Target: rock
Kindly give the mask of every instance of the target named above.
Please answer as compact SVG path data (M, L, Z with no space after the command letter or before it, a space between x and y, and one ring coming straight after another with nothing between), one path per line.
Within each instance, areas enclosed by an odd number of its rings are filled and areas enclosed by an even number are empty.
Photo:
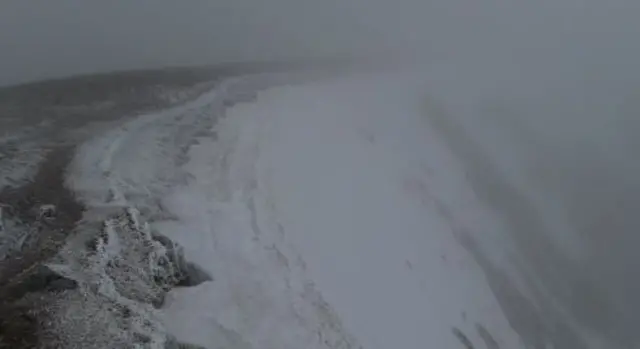
M174 244L172 240L167 237L163 235L158 233L154 233L153 235L153 239L156 241L157 241L163 245L166 248L170 250L173 250L174 248Z
M35 348L37 344L37 339L34 333L37 328L37 319L29 314L28 309L17 307L13 307L4 305L0 307L0 348L24 349L29 348Z
M41 205L39 209L39 218L44 219L50 219L55 218L57 209L55 205L48 204L46 205Z
M163 245L168 250L168 254L170 257L170 261L176 268L179 275L175 286L184 287L192 287L208 281L212 281L212 278L209 274L196 264L186 261L184 254L181 247L170 239L158 233L153 234L153 239Z
M212 277L205 271L197 265L193 263L187 262L184 269L180 271L183 276L179 281L176 286L183 287L192 287L208 281L212 281Z
M40 265L36 267L34 272L26 278L22 284L26 292L35 292L44 290L49 291L58 291L74 289L78 287L78 285L76 281L60 275L44 265Z
M2 295L5 299L15 299L20 298L29 293L44 292L60 292L60 291L76 289L78 287L78 283L74 280L65 277L55 272L45 265L38 265L24 275L21 275L18 279L7 286Z
M165 349L208 349L201 346L179 342L175 337L169 336L171 337L168 337L165 343Z
M157 308L161 307L169 290L178 286L194 286L212 279L210 275L199 266L186 260L181 246L165 236L152 233L144 219L132 208L109 216L102 224L88 225L81 235L69 242L48 265L45 261L20 274L0 291L0 348L32 348L36 346L23 346L19 341L29 334L38 333L37 341L50 344L54 347L68 347L72 343L78 343L77 348L125 348L127 343L144 347L163 346L162 337L157 336L162 329L161 325L149 310L150 306ZM199 346L171 340L164 345L168 349L205 349ZM55 207L43 207L41 211L45 220L55 212ZM69 314L82 314L82 321L69 320ZM7 331L19 334L8 338ZM80 282L64 276L71 275ZM219 348L236 347L225 345Z

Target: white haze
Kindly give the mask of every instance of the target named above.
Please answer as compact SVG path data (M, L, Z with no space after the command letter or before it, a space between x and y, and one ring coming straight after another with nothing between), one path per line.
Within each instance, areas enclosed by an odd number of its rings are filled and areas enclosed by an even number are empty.
M110 1L82 0L38 1L5 0L0 5L0 84L89 72L235 61L377 54L393 56L420 53L424 59L447 58L463 58L469 61L499 59L526 65L529 69L552 70L555 77L560 72L574 78L586 71L596 79L605 79L612 74L617 77L635 73L633 67L640 54L640 45L636 39L640 26L637 20L640 4L631 0L598 1L594 0L488 1L454 0L325 0L216 0L171 1L167 0Z
M519 154L530 170L529 177L545 200L567 208L569 219L590 250L582 265L587 279L611 297L615 309L607 330L634 343L640 342L633 325L635 315L640 311L637 249L640 244L638 210L640 203L640 167L635 150L640 149L640 61L640 2L636 0L323 0L193 0L189 1L5 0L0 3L0 85L92 72L238 61L280 60L351 56L374 58L408 58L426 65L438 80L430 92L455 114L480 121L485 127L499 129L520 140L526 151ZM598 324L598 314L586 314L587 320Z

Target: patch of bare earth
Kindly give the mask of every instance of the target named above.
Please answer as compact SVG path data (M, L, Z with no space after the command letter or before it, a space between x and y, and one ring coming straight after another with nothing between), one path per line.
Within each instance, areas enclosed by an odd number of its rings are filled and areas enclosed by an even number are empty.
M29 231L26 239L21 247L10 253L0 266L0 348L15 348L30 347L34 338L33 324L25 310L14 306L14 302L26 294L51 286L57 279L54 274L48 274L42 266L43 262L55 255L72 232L77 221L82 217L83 207L64 186L65 169L73 154L73 147L62 147L50 150L33 180L22 186L15 188L6 188L0 192L0 201L6 205L4 217L19 222L14 229ZM41 208L54 208L55 212L47 211L41 212Z

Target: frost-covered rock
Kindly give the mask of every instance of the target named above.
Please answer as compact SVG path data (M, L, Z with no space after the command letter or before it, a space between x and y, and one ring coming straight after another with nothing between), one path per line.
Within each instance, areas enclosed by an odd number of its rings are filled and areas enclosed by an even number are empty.
M163 304L165 295L172 287L197 284L211 279L203 270L186 261L181 247L166 237L152 232L137 210L129 208L108 218L100 225L86 226L80 234L66 245L55 258L24 273L14 282L0 291L4 303L0 309L0 347L7 345L12 348L160 348L191 348L187 345L178 343L169 337L156 313L156 308ZM27 332L36 337L36 344L21 343ZM3 335L9 331L16 335ZM25 316L31 320L24 322Z

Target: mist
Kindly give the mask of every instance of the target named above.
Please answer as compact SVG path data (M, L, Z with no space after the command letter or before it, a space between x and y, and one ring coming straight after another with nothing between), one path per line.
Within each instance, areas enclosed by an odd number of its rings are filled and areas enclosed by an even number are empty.
M518 64L525 79L548 71L549 75L602 80L637 77L636 69L632 69L640 53L640 45L635 39L640 27L636 20L640 5L632 0L598 1L592 0L528 1L412 0L350 0L346 1L278 0L263 1L251 0L199 0L186 2L141 0L135 2L119 0L106 2L73 0L27 2L10 0L0 3L0 84L4 85L23 81L91 72L237 61L278 60L341 56L413 56L424 60L453 59L472 64L496 60Z
M588 325L613 328L608 335L623 337L625 344L640 342L632 321L640 309L640 282L634 281L640 264L636 251L639 244L637 210L640 205L640 168L635 151L640 148L640 39L640 3L636 0L511 0L324 0L289 0L97 1L75 0L43 1L4 0L0 4L0 86L55 77L119 70L270 60L298 60L341 57L409 60L420 65L430 81L424 95L440 101L449 113L518 140L518 160L532 187L550 206L560 207L573 228L572 237L582 240L588 251L578 257L589 283L594 284L613 301L612 320L603 326L594 314L583 316Z
M378 46L372 34L357 23L357 10L348 3L333 1L326 2L281 0L267 2L246 0L234 1L199 1L179 2L163 0L157 1L98 1L64 0L55 3L45 2L4 1L0 6L0 84L8 84L31 80L93 72L173 66L211 64L234 61L284 60L353 54Z

